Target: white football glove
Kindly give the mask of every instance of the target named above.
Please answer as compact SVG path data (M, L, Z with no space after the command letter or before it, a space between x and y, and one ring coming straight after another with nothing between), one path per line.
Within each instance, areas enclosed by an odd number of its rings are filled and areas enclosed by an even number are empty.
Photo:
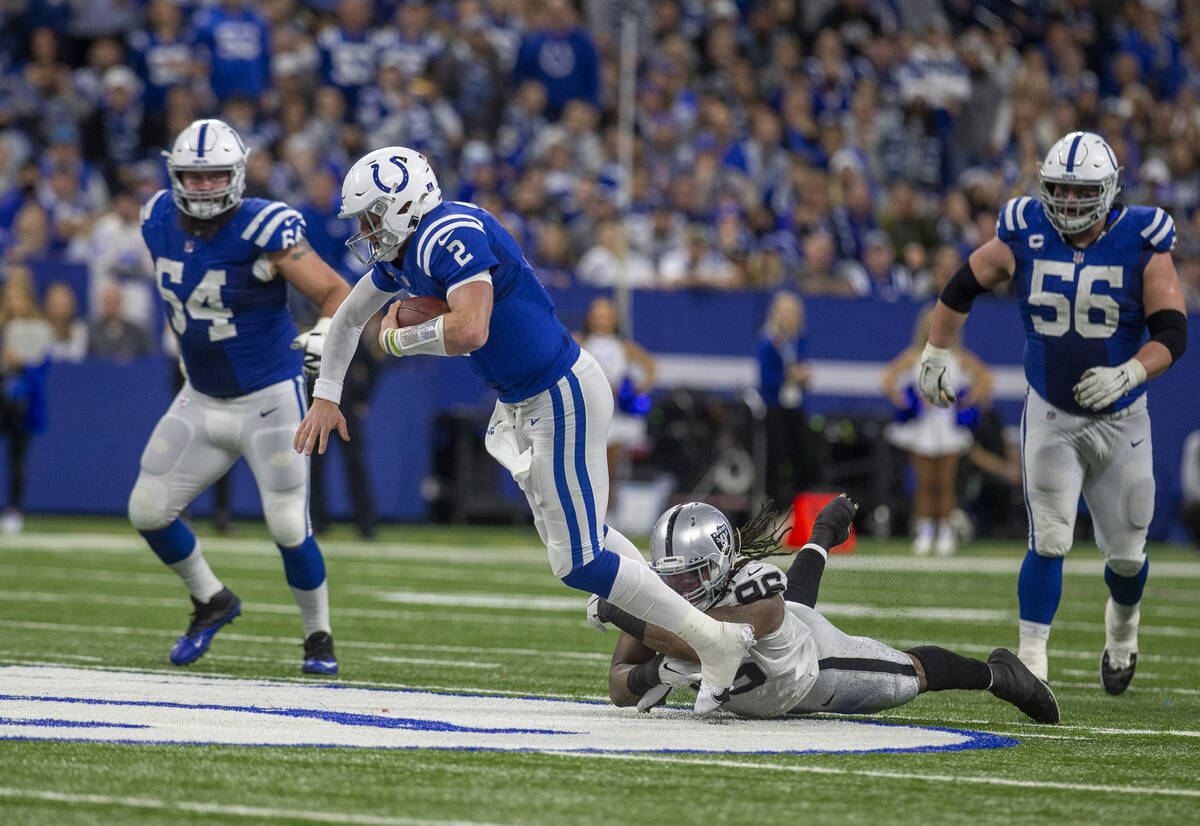
M320 317L311 329L296 336L291 343L291 349L303 351L304 360L303 371L305 376L314 378L319 375L325 337L332 322L332 317Z
M600 597L594 594L589 597L586 609L586 614L588 622L595 628L601 632L606 633L608 629L606 624L600 620L598 614Z
M1082 407L1098 411L1112 404L1126 393L1147 380L1147 373L1145 368L1137 358L1132 358L1117 367L1093 367L1084 372L1080 380L1073 388L1074 399Z
M951 349L938 347L927 342L922 354L918 382L922 394L929 403L942 408L948 407L956 401L956 395L947 378L947 364L951 355Z
M700 664L660 655L661 659L658 669L660 682L645 693L639 700L637 707L638 712L647 713L653 708L663 703L674 688L684 686L693 686L701 681Z

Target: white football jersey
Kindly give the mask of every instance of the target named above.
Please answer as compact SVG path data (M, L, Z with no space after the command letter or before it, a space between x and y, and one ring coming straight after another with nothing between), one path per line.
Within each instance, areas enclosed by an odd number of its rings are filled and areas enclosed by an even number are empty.
M779 628L759 637L739 668L730 699L721 707L739 715L756 718L774 718L795 708L811 690L818 674L818 653L810 628L788 609ZM782 593L787 585L786 575L777 567L764 561L754 561L735 572L726 595L713 607L730 607L746 604Z

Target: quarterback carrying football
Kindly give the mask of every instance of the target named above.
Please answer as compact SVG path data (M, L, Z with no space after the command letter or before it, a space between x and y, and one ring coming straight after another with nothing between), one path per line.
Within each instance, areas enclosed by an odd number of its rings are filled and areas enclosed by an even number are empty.
M189 589L194 610L191 623L170 654L171 663L188 664L204 654L217 631L240 614L241 602L212 572L192 531L178 518L182 509L244 456L256 479L268 528L282 555L286 579L300 608L304 634L304 673L336 674L323 558L312 533L308 509L308 462L290 451L291 436L306 410L302 364L313 370L319 360L322 329L349 291L349 285L319 258L306 239L302 214L283 203L244 197L247 150L237 132L220 120L202 118L180 132L166 160L172 190L160 190L142 207L141 232L152 256L169 326L177 337L187 380L154 430L141 457L140 472L129 499L128 517L158 556L180 576ZM314 303L324 317L312 331L298 335L286 302L289 283Z
M446 301L448 311L416 324L400 327L397 318L405 302L395 302L381 324L380 344L390 355L470 356L470 368L500 395L487 431L486 448L513 475L526 494L554 574L571 587L602 596L633 615L663 626L685 639L700 656L703 686L696 701L697 712L710 712L726 699L738 666L753 637L748 625L717 622L692 606L650 571L632 542L604 524L608 490L606 439L614 401L606 377L593 357L581 349L556 316L553 303L514 240L493 215L472 203L443 201L437 180L425 157L410 148L395 146L371 151L352 166L343 183L341 217L358 220L361 232L346 242L365 264L372 265L371 278L361 278L335 315L329 329L312 407L295 434L295 450L324 452L331 431L350 438L339 406L342 380L364 324L399 291Z
M1023 196L1006 202L999 215L996 237L979 247L948 282L935 309L919 375L920 390L930 402L944 407L955 399L945 373L950 343L965 321L976 296L1012 278L1026 337L1024 366L1028 387L1021 426L1024 487L1029 522L1028 549L1018 578L1020 657L1042 680L1048 679L1047 641L1061 595L1063 559L1071 548L1080 493L1088 504L1106 566L1104 574L1110 595L1105 608L1106 643L1099 662L1102 686L1112 695L1126 690L1137 664L1139 608L1148 572L1145 541L1154 510L1155 488L1145 382L1161 374L1183 354L1186 344L1185 304L1171 253L1176 237L1173 219L1161 208L1124 205L1117 201L1120 169L1111 147L1095 133L1073 132L1058 140L1040 167L1041 200Z
M844 493L828 503L815 520L810 538L785 573L762 557L783 553L778 545L783 532L773 529L774 515L764 510L738 531L718 509L696 501L675 506L660 517L651 536L651 569L699 608L718 618L752 624L756 641L741 664L725 709L745 717L770 718L789 713L871 713L905 704L922 692L954 689L987 690L1041 723L1058 723L1059 711L1053 693L1007 649L997 648L984 663L929 644L901 652L871 638L848 636L823 617L815 606L828 551L848 538L856 506ZM681 639L601 601L595 607L593 623L611 622L621 629L609 669L609 692L613 703L646 711L664 702L673 688L695 683L694 653Z

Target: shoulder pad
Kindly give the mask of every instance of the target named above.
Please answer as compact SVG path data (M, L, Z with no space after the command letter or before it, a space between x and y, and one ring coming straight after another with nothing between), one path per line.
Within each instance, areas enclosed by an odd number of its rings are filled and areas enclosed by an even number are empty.
M276 251L290 246L302 237L306 225L302 216L298 211L282 202L257 199L246 199L242 206L243 214L249 219L240 235L242 239L268 251ZM284 229L293 229L288 239L282 237ZM300 229L299 234L294 230L298 225Z
M1169 252L1174 249L1176 241L1176 230L1173 218L1162 208L1138 207L1130 207L1131 218L1136 218L1135 226L1141 226L1140 234L1144 240L1144 246L1156 252Z
M997 223L997 236L1006 241L1029 229L1032 222L1036 216L1041 214L1041 202L1029 196L1021 196L1007 201L999 212Z
M164 196L168 195L167 189L160 189L150 197L142 207L140 211L140 223L144 226L154 216L156 208L161 209L161 204L164 203ZM165 197L165 203L173 203L172 197Z
M423 272L432 277L431 262L434 252L439 246L443 247L451 234L462 242L465 253L460 253L460 259L463 254L474 255L474 250L478 247L487 245L486 232L483 222L475 215L458 211L448 214L444 213L426 227L422 225L419 229L420 237L416 239L417 249L417 265Z
M787 585L786 575L775 565L762 561L752 561L736 571L731 578L728 589L718 605L724 607L743 605L764 599L783 592Z

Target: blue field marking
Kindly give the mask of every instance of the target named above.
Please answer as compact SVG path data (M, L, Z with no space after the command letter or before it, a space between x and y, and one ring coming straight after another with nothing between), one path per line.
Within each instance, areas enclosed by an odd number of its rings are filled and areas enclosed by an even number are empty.
M584 733L564 730L517 728L496 728L463 726L438 720L337 712L318 709L291 708L285 709L250 706L154 701L117 700L90 698L7 695L0 693L0 701L76 703L88 705L149 707L180 709L228 711L322 720L343 725L387 729L408 729L412 730L491 734L528 734L573 736ZM135 726L143 729L151 726Z
M51 718L22 718L0 717L0 725L23 726L34 726L76 728L112 728L145 729L152 727L145 724L134 724L98 721L81 721Z

